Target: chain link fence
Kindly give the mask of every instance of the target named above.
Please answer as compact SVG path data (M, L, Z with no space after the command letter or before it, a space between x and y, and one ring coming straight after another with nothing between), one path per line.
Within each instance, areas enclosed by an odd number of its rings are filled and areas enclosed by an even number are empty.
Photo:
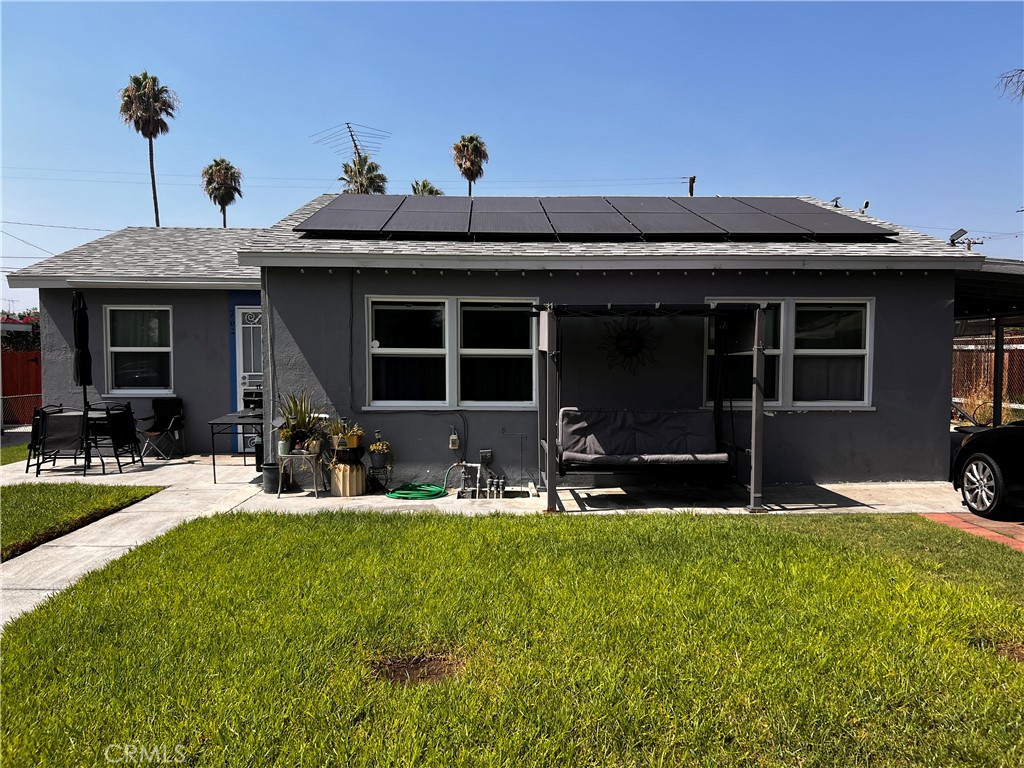
M22 395L2 396L2 424L6 426L31 424L34 409L42 404L42 394L22 394Z
M991 320L958 322L953 344L952 401L980 424L991 424L993 416L994 371L995 359L995 327ZM1024 418L1024 326L1004 327L1003 423Z

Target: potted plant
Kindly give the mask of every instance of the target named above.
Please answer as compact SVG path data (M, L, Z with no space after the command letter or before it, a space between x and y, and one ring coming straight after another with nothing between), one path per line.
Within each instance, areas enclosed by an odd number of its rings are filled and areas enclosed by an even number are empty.
M391 462L391 447L389 441L383 439L380 430L376 430L374 440L376 441L369 446L370 461L373 468L380 469L387 467Z
M347 447L352 448L358 447L360 441L360 437L364 434L364 430L357 422L350 424L346 422L344 425L344 436L346 441Z
M289 455L291 451L291 446L292 432L288 427L284 427L279 430L278 437L277 451L279 456Z
M336 419L329 422L325 425L324 430L329 439L332 449L337 450L340 446L345 436L346 425L341 419Z
M280 430L289 429L294 444L301 446L311 438L319 438L322 418L319 412L320 408L314 406L312 398L306 391L298 395L288 394L278 405L278 413L281 423Z

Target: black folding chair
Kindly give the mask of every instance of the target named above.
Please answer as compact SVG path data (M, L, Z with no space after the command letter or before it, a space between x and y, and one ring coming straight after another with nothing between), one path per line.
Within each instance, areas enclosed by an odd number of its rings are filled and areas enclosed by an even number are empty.
M37 459L39 454L39 438L41 425L42 413L45 409L51 412L62 412L61 408L54 406L44 406L34 408L31 426L30 440L27 446L28 452L25 472L28 473L34 459Z
M106 415L102 422L92 424L90 436L95 438L95 445L98 456L101 450L109 450L117 462L119 472L122 472L122 457L127 456L129 465L137 461L144 466L134 415L130 404L108 404L105 409Z
M154 398L152 402L153 414L138 420L136 428L139 436L143 439L140 459L152 450L165 460L171 458L176 450L184 459L184 447L182 433L184 423L183 402L181 398ZM138 423L151 422L147 428L138 427Z
M49 406L37 409L38 419L37 429L33 429L36 438L33 446L30 450L30 465L34 458L37 477L44 464L49 462L56 466L56 460L60 458L71 458L76 465L79 456L85 457L86 440L95 440L87 436L85 414L78 411ZM88 469L88 461L83 462L83 475ZM102 456L98 457L105 474L105 466ZM96 443L92 442L90 447Z

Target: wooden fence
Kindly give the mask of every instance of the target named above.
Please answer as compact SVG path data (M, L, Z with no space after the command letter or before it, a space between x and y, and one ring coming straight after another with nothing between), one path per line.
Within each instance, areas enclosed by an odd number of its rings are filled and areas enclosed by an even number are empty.
M41 351L24 352L14 351L3 351L0 355L0 389L3 405L3 424L30 424L34 408L42 405L41 390Z

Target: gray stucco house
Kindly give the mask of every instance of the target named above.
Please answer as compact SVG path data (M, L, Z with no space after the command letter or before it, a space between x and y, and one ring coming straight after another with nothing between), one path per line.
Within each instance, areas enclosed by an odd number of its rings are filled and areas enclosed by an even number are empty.
M188 451L206 450L209 443L207 421L239 407L243 375L262 370L260 269L238 265L236 252L257 234L257 229L130 228L110 234L18 271L8 277L12 287L37 287L40 299L40 330L43 359L43 403L80 407L83 393L72 382L73 340L71 310L72 292L82 291L89 307L94 386L89 389L90 402L105 399L131 402L136 415L151 414L150 403L153 397L178 396L184 400L186 417L185 441Z
M15 273L11 285L40 287L43 320L44 400L74 402L70 375L70 291L84 289L91 308L106 313L94 332L94 348L114 360L111 325L169 317L171 379L138 387L105 378L104 394L130 396L172 390L186 399L191 450L204 449L205 421L239 406L236 320L240 307L261 313L264 400L307 389L331 411L383 432L396 453L395 480L437 481L457 456L474 462L482 449L493 452L495 470L512 482L542 481L542 450L552 396L559 406L665 412L712 408L716 387L730 404L720 426L741 448L750 444L752 329L739 322L723 351L724 367L714 368L714 323L699 314L669 309L759 304L766 310L763 473L766 482L945 479L947 471L953 319L982 310L990 286L1015 281L1016 300L1024 293L1024 270L1018 263L996 263L940 240L811 198L488 198L323 195L265 230L124 230ZM556 389L547 380L537 307L560 307ZM449 448L452 433L459 435L458 451ZM655 307L636 314L616 308Z

